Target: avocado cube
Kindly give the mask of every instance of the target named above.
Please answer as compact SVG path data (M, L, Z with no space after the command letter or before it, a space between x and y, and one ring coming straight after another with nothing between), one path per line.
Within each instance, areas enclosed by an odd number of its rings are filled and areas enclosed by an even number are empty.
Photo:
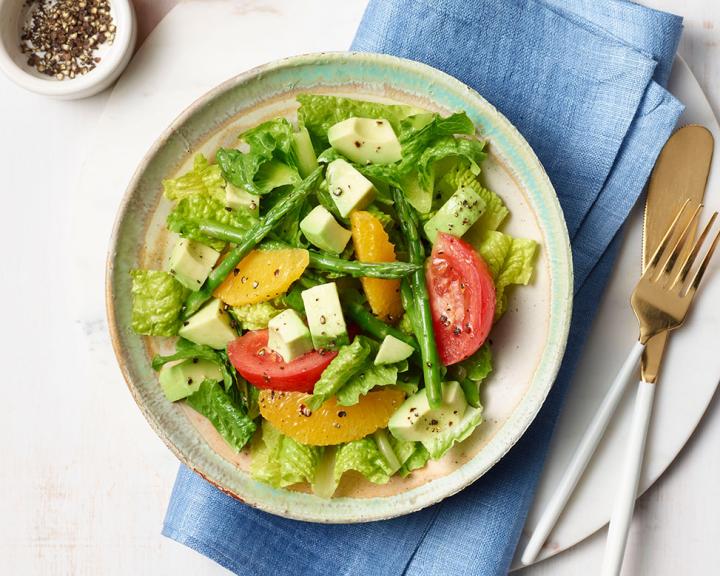
M337 254L341 253L344 249L351 237L351 232L340 225L328 210L321 205L318 205L301 221L299 226L301 230L310 243L322 250Z
M349 343L347 329L340 302L336 284L331 282L307 289L301 292L310 331L314 348L318 350L335 348Z
M218 381L222 380L222 374L219 366L212 362L200 359L188 359L177 362L166 363L161 369L159 375L159 381L166 398L172 402L187 397L196 391L204 380L208 379Z
M293 139L292 145L297 159L298 169L301 177L305 178L318 167L317 158L307 128L303 127L292 135Z
M409 397L405 401L391 417L388 423L388 427L393 436L401 440L426 442L436 435L443 433L461 420L468 406L460 384L455 381L442 383L442 392L443 404L438 408L432 410L428 401L425 387Z
M386 335L379 349L374 361L374 365L391 364L399 362L408 358L413 354L414 348L392 335Z
M223 302L218 299L213 299L184 322L178 333L182 337L197 344L209 346L216 349L225 349L228 342L234 340L237 336L231 325L230 316L224 308Z
M460 187L437 212L434 216L427 221L424 226L425 235L434 244L439 232L443 232L460 237L479 219L485 208L485 202L471 187Z
M328 139L332 147L351 160L359 164L390 164L401 160L401 145L390 123L384 119L352 117L335 124L328 129Z
M375 196L375 190L373 184L348 162L342 159L337 159L330 163L327 168L326 176L329 188L330 194L342 217L346 217L354 210L362 210L372 202Z
M289 362L313 350L313 345L310 332L300 315L295 310L289 309L282 312L270 320L268 324L268 348L281 356L285 362Z
M234 210L247 210L254 216L259 217L260 197L235 186L228 182L225 188L225 202L226 206Z
M213 249L200 243L184 238L180 238L172 251L169 262L169 271L179 282L192 291L196 291L200 289L221 254Z

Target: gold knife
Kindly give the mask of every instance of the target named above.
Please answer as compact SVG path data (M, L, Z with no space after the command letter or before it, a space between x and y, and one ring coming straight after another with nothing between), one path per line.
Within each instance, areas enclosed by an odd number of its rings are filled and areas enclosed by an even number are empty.
M644 216L642 254L642 267L645 268L647 259L653 254L676 214L687 199L694 205L702 203L713 153L714 141L712 134L707 128L697 125L688 125L677 130L664 146L657 160L649 181ZM650 383L656 382L669 332L664 332L654 337L648 342L641 361L641 372L643 380ZM692 245L696 230L691 230L690 241L685 243L688 250Z

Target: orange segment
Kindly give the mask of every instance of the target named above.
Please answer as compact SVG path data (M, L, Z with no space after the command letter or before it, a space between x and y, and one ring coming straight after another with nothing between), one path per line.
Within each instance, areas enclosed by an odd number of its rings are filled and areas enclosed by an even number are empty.
M339 406L333 396L314 411L310 411L305 404L310 395L298 392L282 392L266 389L260 391L259 404L261 415L281 432L299 442L309 445L335 445L362 438L387 425L389 418L404 401L405 395L401 390L385 389L371 392L361 397L357 404L350 406Z
M286 292L292 283L300 277L309 263L309 253L303 249L290 248L264 251L253 250L242 260L233 271L214 292L214 296L232 306L239 306L267 301Z
M391 262L396 261L394 246L391 242L380 221L370 213L365 211L354 211L350 216L352 236L357 259L362 262ZM400 281L370 278L361 278L362 285L373 313L384 321L391 322L397 321L403 312L400 294Z

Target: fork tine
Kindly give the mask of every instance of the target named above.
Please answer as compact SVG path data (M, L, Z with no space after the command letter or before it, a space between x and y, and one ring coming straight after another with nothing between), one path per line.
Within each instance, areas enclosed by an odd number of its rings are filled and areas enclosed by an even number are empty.
M661 268L662 268L659 277L670 275L676 263L681 254L684 245L698 218L703 204L699 204L692 214L690 219L685 226Z
M686 293L686 296L692 297L696 291L709 264L711 258L720 240L720 230L718 230L714 237L709 249L694 276ZM716 216L717 212L713 215Z
M680 270L674 279L670 287L671 291L676 285L683 285L696 259L698 254L718 215L718 213L714 212L702 231L702 232L695 242L690 253L686 257L683 262Z
M684 212L690 201L688 198L682 206L676 215L673 221L668 229L650 260L649 260L643 273L643 277L651 275L654 271L673 235L680 219Z

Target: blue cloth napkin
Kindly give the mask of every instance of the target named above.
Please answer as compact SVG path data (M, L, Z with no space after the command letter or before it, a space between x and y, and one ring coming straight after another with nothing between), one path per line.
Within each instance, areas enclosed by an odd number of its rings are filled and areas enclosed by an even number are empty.
M542 470L549 441L571 377L617 252L620 228L640 194L660 149L673 130L683 106L664 89L682 28L682 18L618 0L370 0L353 45L353 50L382 52L421 61L450 73L481 93L513 122L533 147L547 171L561 201L572 242L575 273L575 307L568 348L558 379L547 401L531 428L503 460L471 487L433 507L395 520L356 525L318 525L282 519L248 507L219 491L183 467L178 474L162 533L199 551L236 573L278 576L304 574L441 575L499 575L507 572Z

